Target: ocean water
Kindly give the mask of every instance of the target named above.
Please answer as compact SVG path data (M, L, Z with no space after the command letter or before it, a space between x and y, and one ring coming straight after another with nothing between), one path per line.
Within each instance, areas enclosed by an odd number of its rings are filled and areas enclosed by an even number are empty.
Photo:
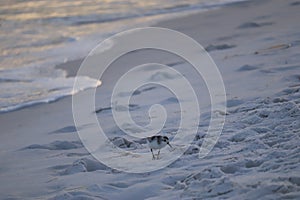
M185 1L179 0L129 0L127 1L117 0L12 0L0 1L0 112L8 112L38 103L54 101L67 95L71 95L88 88L100 86L101 82L87 77L80 77L82 85L78 88L73 88L74 77L67 77L66 72L60 69L54 68L58 64L84 57L101 41L114 33L131 28L150 25L162 19L199 11L209 10L233 2L242 0L189 0Z

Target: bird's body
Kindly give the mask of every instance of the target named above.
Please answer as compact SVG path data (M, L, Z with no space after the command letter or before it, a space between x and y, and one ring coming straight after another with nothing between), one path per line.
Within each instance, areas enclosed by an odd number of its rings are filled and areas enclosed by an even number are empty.
M169 143L169 138L166 136L162 136L158 135L156 136L148 137L147 139L148 145L152 153L153 157L154 160L155 158L155 157L153 153L153 149L157 149L159 150L158 152L157 159L158 159L160 151L160 149L164 148L167 144L168 145L172 148L172 147Z

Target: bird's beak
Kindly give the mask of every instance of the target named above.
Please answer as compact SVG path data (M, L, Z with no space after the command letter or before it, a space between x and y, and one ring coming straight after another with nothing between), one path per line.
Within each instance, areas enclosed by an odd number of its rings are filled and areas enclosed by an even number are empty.
M169 144L171 143L167 143L172 149L173 147Z

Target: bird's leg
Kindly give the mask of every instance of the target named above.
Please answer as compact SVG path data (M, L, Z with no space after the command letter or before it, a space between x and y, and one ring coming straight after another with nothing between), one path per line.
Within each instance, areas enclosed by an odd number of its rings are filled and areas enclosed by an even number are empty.
M152 160L155 160L155 157L153 153L153 150L151 148L152 155L152 157L153 155Z
M159 159L160 149L159 150L157 155L157 159Z

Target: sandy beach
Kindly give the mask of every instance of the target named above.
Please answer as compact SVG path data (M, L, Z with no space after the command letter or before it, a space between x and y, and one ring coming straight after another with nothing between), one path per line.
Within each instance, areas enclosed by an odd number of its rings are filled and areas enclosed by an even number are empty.
M155 62L165 64L184 73L196 87L197 97L201 99L200 105L201 113L198 131L191 147L176 161L164 168L153 172L143 173L128 173L109 168L92 157L80 140L76 130L83 130L90 127L86 126L76 127L73 120L72 97L66 97L48 104L41 104L15 111L0 114L1 131L0 138L0 199L162 199L300 199L300 193L300 52L300 1L292 0L255 0L227 5L219 9L160 22L155 26L172 29L186 34L204 46L217 65L224 81L226 91L227 105L226 119L221 136L211 152L204 159L198 159L197 155L206 133L211 114L208 110L210 106L209 98L203 82L196 79L191 71L186 71L187 64L174 55L148 50L130 53L127 57L118 59L104 74L101 86L97 88L95 111L101 126L122 149L141 149L149 152L149 166L153 161L150 152L145 143L128 139L114 123L110 106L110 98L113 88L117 81L130 67L145 63ZM131 111L134 119L141 124L147 121L145 115L152 104L157 103L166 107L168 117L163 130L175 134L179 125L177 113L178 107L171 93L164 92L162 88L151 86L140 88L132 100ZM75 76L83 58L57 66L67 71L69 76ZM162 152L162 159L170 152L166 147ZM89 90L76 94L84 98Z

